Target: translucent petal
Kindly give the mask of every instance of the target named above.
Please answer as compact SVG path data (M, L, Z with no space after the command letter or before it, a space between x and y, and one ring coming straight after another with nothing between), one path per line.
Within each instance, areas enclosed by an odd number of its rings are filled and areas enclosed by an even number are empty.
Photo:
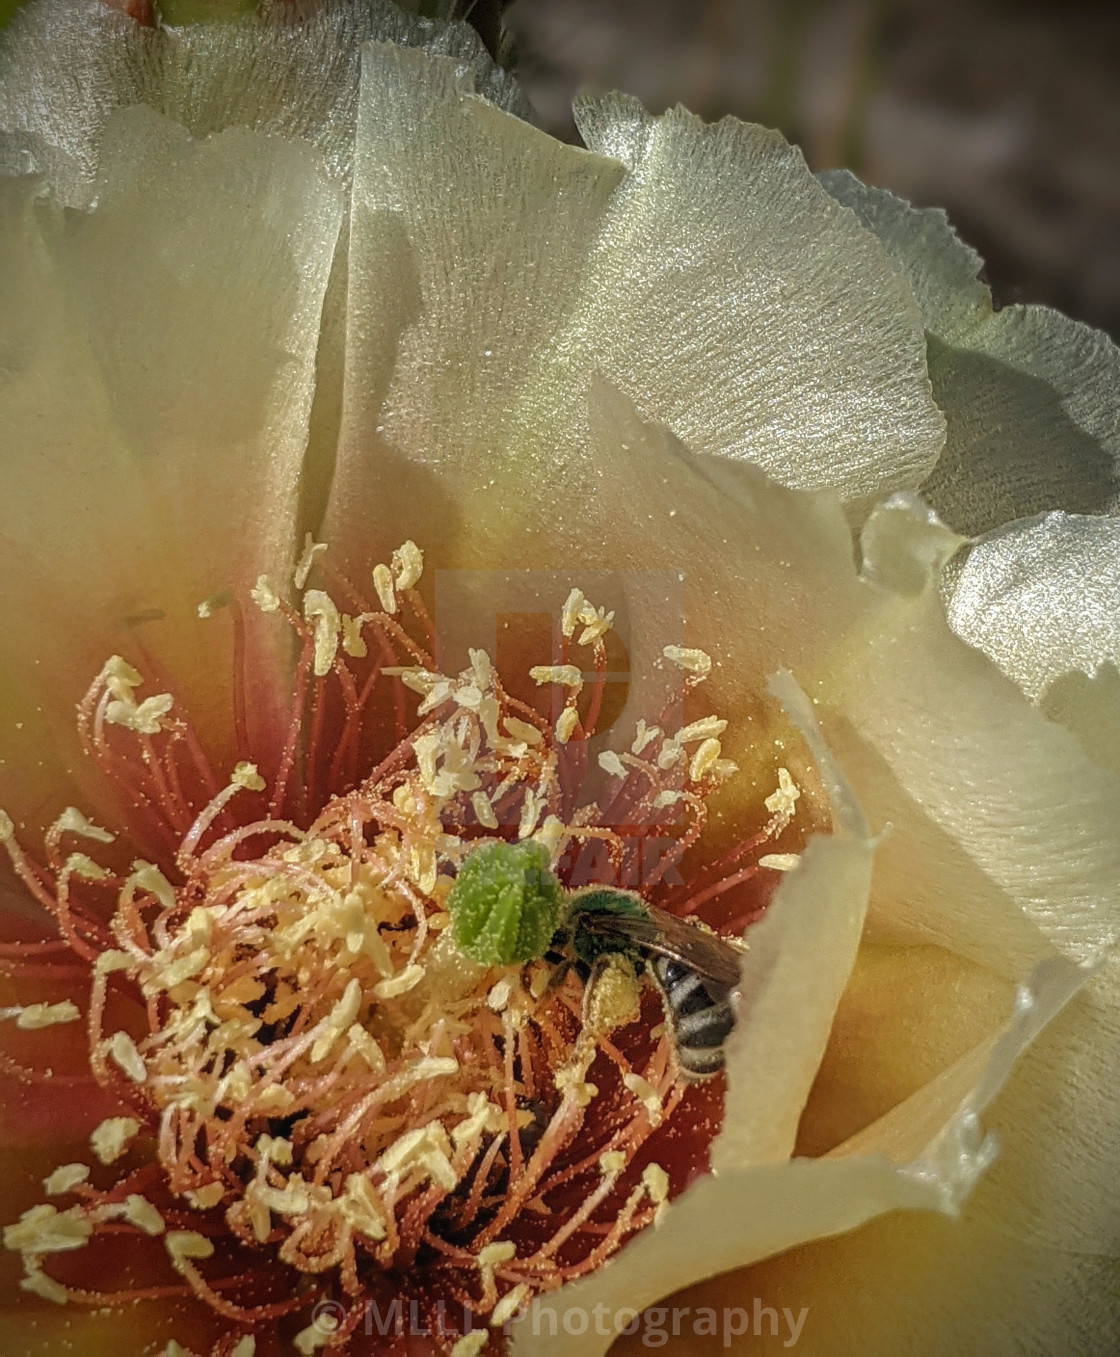
M70 730L74 704L113 651L146 647L197 704L192 713L220 742L229 721L229 667L225 618L198 619L199 602L261 571L284 574L293 550L301 462L307 437L319 316L342 209L313 149L238 129L198 143L147 109L114 113L107 127L96 209L61 210L28 179L0 181L3 373L0 412L7 450L0 528L7 544L0 602L12 676ZM209 670L202 673L198 657L210 648Z
M1053 508L1085 513L1120 510L1120 430L1115 419L1115 394L1120 378L1120 352L1108 337L1043 306L1014 305L994 313L988 289L976 280L980 258L958 240L941 211L917 210L884 190L866 187L844 170L819 176L830 193L855 211L863 223L878 236L892 261L913 287L929 335L929 368L936 400L948 419L945 453L921 488L924 496L953 527L966 535L987 532L1006 522Z
M628 396L645 417L666 423L698 453L751 461L791 485L831 485L849 497L920 481L940 451L943 423L929 396L919 316L873 239L820 191L797 154L772 134L729 121L711 129L679 112L654 121L623 99L584 110L585 131L597 150L628 157L625 163L561 145L474 97L460 68L396 48L370 47L366 53L350 254L346 387L338 468L326 535L337 541L355 501L373 502L409 532L428 513L429 536L457 535L494 488L520 506L551 505L582 476L603 477L606 465L588 466L590 391L597 374Z
M949 622L962 637L988 654L1046 713L1074 731L1090 758L1120 775L1120 519L1054 514L1008 525L975 543L956 577L948 607Z
M874 513L863 536L864 576L882 595L869 631L851 636L831 673L822 676L822 727L873 826L893 826L878 850L870 925L897 941L933 941L1013 977L1041 956L1042 938L1070 955L1088 960L1107 946L1120 928L1120 845L1114 827L1120 820L1120 782L1090 763L1069 733L1045 719L984 656L959 644L948 628L934 584L936 556L950 553L956 539L903 502Z
M1120 1308L1115 1256L1120 1250L1120 1214L1115 1175L1118 1133L1113 1107L1120 1046L1119 971L1115 954L1040 1036L984 1118L1001 1141L1000 1155L954 1222L919 1213L890 1215L837 1239L823 1239L675 1298L672 1304L753 1306L753 1298L775 1309L783 1337L782 1306L809 1310L798 1348L809 1352L986 1351L1111 1352ZM783 1343L766 1325L749 1350L778 1351Z
M321 150L332 175L348 177L352 156L361 42L376 40L419 46L454 57L472 68L486 97L524 116L528 109L514 81L490 59L475 32L464 24L446 24L407 15L386 0L325 0L294 6L286 0L270 0L237 21L170 28L142 27L98 0L37 0L14 18L0 51L0 128L22 133L32 154L50 171L65 202L84 203L95 177L104 126L112 110L144 103L200 136L240 124L265 133L309 139Z
M774 690L810 745L830 797L834 835L810 841L796 870L783 881L764 919L749 931L749 945L742 967L739 1016L726 1048L727 1086L722 1129L712 1148L712 1168L717 1174L788 1159L794 1148L798 1125L826 1046L836 1010L855 961L867 905L873 849L860 809L821 739L810 702L786 673L778 677Z
M615 198L595 263L595 289L588 289L560 344L592 347L601 369L651 418L667 423L696 452L748 459L782 483L803 488L829 486L848 499L914 484L939 451L944 430L929 397L916 315L908 292L890 281L881 254L847 216L817 194L800 154L773 132L727 119L709 128L679 108L654 119L632 98L613 94L600 101L583 101L576 109L580 131L590 148L623 161L629 171Z

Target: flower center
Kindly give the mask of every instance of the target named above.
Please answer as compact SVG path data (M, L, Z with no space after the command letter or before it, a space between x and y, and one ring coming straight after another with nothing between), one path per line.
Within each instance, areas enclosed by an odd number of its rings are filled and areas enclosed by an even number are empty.
M422 633L429 627L418 589L423 557L411 542L372 572L377 602L344 615L328 592L304 587L321 550L310 543L296 577L303 608L298 612L262 577L251 595L262 612L279 614L300 640L291 717L268 780L245 758L225 786L199 798L190 789L209 780L190 729L169 693L138 699L141 674L114 656L79 709L86 749L154 819L174 848L161 865L138 861L126 873L60 847L68 834L108 847L114 837L70 808L47 833L45 867L26 859L7 821L0 827L17 874L55 917L68 949L89 964L90 1070L123 1107L93 1134L93 1155L108 1168L149 1142L145 1166L97 1185L88 1165L64 1165L46 1188L78 1198L66 1211L36 1206L4 1238L25 1257L25 1288L59 1302L127 1300L63 1283L44 1262L123 1226L161 1240L180 1281L242 1333L307 1306L314 1295L292 1278L316 1276L343 1300L345 1316L331 1333L309 1326L296 1336L303 1351L346 1338L371 1298L410 1294L503 1324L533 1295L589 1272L650 1221L701 1165L673 1159L665 1128L712 1124L712 1099L684 1079L660 993L624 955L608 958L592 990L538 946L526 963L484 965L456 945L446 903L465 859L487 843L529 843L565 885L626 884L656 894L703 830L706 797L735 771L720 749L726 722L712 715L667 732L664 717L640 723L628 750L599 755L604 790L586 795L586 749L600 709L611 615L572 590L559 616L559 663L530 669L553 702L548 717L511 696L483 650L459 676L444 675L402 622L402 604ZM791 822L798 791L783 768L758 831L669 902L681 915L786 858L756 852ZM397 740L367 776L355 776L366 715L389 688ZM711 665L702 651L665 647L687 691L702 683ZM78 1007L37 1005L8 1011L27 1027L76 1019ZM241 1252L216 1259L216 1242L233 1237ZM663 846L652 862L643 842L655 830ZM329 691L341 714L326 737ZM407 694L421 697L409 719Z

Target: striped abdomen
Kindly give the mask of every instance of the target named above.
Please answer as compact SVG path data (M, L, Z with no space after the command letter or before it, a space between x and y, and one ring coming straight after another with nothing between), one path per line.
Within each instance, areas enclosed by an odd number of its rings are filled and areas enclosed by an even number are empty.
M724 1065L724 1045L735 1023L735 1014L732 1002L732 987L704 976L675 958L648 953L646 959L662 993L667 1023L672 1034L678 1062L683 1073L694 1079L707 1078L717 1073Z

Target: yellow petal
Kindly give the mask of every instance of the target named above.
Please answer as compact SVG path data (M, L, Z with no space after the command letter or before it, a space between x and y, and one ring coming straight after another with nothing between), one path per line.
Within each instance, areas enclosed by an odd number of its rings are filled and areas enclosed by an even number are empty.
M193 714L218 746L229 721L229 622L221 616L202 622L195 612L203 598L263 571L283 571L292 551L300 471L311 401L319 316L341 210L312 150L238 129L198 144L145 108L114 114L106 130L97 207L87 212L63 212L34 194L34 180L6 180L0 188L0 253L5 292L2 310L9 374L0 396L5 441L15 452L6 475L0 527L8 543L0 607L15 679L34 686L40 703L68 730L74 705L112 649L153 652L194 704Z
M944 427L929 395L920 320L909 293L869 234L820 190L796 153L770 133L730 122L708 129L680 112L652 120L621 98L584 111L585 131L601 155L565 147L474 96L461 68L391 46L365 51L348 272L347 385L337 472L324 534L350 551L357 534L353 504L368 503L400 534L453 547L492 498L533 513L593 492L611 463L589 458L592 385L598 374L625 394L647 419L665 422L698 452L752 461L791 485L832 485L849 498L920 481L940 450ZM363 521L364 550L379 524Z

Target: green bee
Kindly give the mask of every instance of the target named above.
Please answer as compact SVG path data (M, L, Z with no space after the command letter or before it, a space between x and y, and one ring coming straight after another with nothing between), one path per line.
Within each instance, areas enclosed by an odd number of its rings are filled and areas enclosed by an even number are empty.
M465 858L447 901L455 941L467 955L485 965L508 965L542 959L564 968L571 966L589 987L611 955L628 959L638 974L648 974L659 990L678 1065L685 1078L700 1080L716 1074L724 1065L724 1045L735 1023L742 948L696 922L681 919L644 901L639 894L600 886L567 893L549 867L548 851L540 844L489 841Z

